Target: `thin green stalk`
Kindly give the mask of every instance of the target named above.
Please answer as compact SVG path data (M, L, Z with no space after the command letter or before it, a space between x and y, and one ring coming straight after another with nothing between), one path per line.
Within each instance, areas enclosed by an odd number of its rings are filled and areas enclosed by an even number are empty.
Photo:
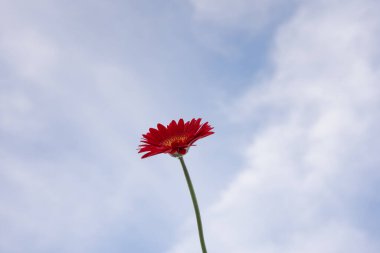
M180 156L178 157L181 163L186 179L191 196L195 212L197 221L199 235L202 251L203 253L207 253L207 251L204 238L202 225L200 211L199 212L199 207L197 201L196 195L192 184L191 179L186 166L184 160L182 156Z

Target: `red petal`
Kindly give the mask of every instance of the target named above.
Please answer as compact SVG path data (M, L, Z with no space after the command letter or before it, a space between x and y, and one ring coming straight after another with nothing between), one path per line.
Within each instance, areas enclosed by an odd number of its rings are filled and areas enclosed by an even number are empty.
M167 129L168 135L172 135L175 134L176 128L177 130L177 125L176 121L172 120L170 124L168 125Z
M157 128L163 138L165 138L167 135L167 128L163 125L159 123L158 125L157 123Z
M147 157L163 153L167 153L169 151L165 150L155 150L151 151L145 154L141 157L142 159Z
M163 138L161 134L157 129L151 128L149 130L152 135L155 139L155 140L160 141L163 139Z
M181 118L178 122L177 129L177 133L180 134L184 133L184 120Z

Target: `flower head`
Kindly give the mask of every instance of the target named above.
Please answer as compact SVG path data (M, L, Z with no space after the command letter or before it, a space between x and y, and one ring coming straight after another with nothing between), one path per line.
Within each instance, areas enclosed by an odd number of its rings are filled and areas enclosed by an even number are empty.
M198 140L214 133L210 130L214 129L208 123L208 122L201 124L201 118L197 119L193 119L185 123L183 119L181 119L177 122L174 120L166 127L161 124L157 124L157 129L153 128L150 128L148 133L144 134L139 147L139 153L147 152L141 157L144 158L163 153L171 154L171 155L176 157L181 156L187 153L188 149Z

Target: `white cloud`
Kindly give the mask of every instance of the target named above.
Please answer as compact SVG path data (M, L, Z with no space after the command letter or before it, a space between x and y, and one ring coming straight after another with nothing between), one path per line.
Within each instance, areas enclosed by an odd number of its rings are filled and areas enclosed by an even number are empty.
M98 59L96 50L83 51L80 46L73 46L46 31L35 19L29 19L27 10L25 16L19 15L0 18L10 26L1 26L0 36L0 64L5 68L0 85L0 200L0 252L7 252L95 252L113 236L111 240L118 241L122 232L126 239L115 244L121 248L135 240L133 232L139 231L142 222L154 222L155 216L150 214L150 205L156 205L157 200L170 202L163 193L167 190L165 181L172 176L145 169L149 162L142 162L136 150L141 132L156 118L163 118L157 89L151 89L128 63L105 62ZM167 213L172 213L174 203L167 203ZM18 13L15 6L8 6L10 12ZM162 162L155 160L154 165L162 169ZM67 35L66 39L70 40L73 35ZM149 91L156 90L154 95ZM161 188L162 192L154 191Z
M42 78L53 69L56 63L58 55L58 49L46 36L39 33L33 29L28 29L24 31L4 31L1 33L0 48L3 60L8 64L20 70L20 77L27 79Z
M266 0L262 1L252 0L239 0L235 1L227 0L191 0L193 8L194 29L193 30L201 44L210 50L230 59L242 58L247 52L241 49L246 47L244 46L255 44L259 45L261 40L265 39L265 36L258 36L265 33L270 35L281 20L285 19L297 6L298 0Z
M246 167L231 184L214 206L204 214L206 237L210 251L217 252L264 253L287 252L291 253L306 252L365 252L374 253L380 250L378 235L380 229L377 224L372 227L368 223L379 224L377 211L362 206L380 202L376 193L380 179L378 152L380 148L380 137L376 130L379 126L380 87L378 83L380 72L378 61L379 51L378 47L380 22L377 12L380 6L376 1L353 1L348 2L334 1L314 1L304 2L292 18L280 28L275 38L275 45L271 54L272 66L268 66L268 72L259 84L255 84L231 109L232 118L243 124L252 123L258 126L246 153ZM184 237L170 252L181 253L199 251L195 224L190 224L185 228Z

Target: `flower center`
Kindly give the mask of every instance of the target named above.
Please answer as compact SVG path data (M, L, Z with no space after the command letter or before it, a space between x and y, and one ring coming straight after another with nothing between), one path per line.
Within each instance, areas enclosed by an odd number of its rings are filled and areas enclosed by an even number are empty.
M185 135L180 135L178 136L174 136L170 137L162 142L162 145L169 147L172 147L173 144L175 144L183 143L187 140L187 136Z

